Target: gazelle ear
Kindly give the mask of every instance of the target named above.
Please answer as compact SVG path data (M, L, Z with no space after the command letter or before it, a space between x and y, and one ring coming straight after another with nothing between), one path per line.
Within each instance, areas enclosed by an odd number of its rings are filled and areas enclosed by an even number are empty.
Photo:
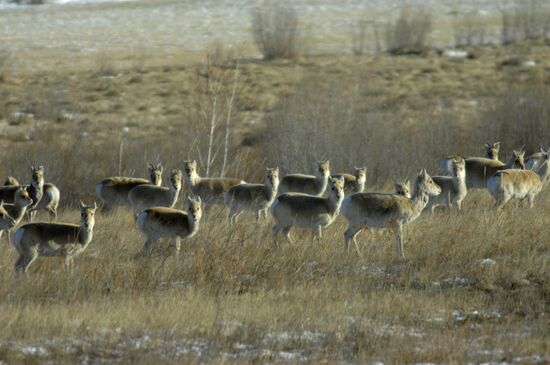
M485 143L485 147L487 148L491 148L491 147L490 143Z
M161 172L163 171L163 167L162 163L158 163L157 165L157 169Z
M493 146L494 147L498 150L500 147L500 142L498 141L494 143Z
M85 208L87 206L81 201L80 200L80 205L81 209Z
M148 168L151 170L155 169L154 168L153 164L149 163L148 164Z
M93 207L93 209L96 210L97 208L97 204L94 200Z
M43 171L44 169L43 165L40 165L38 168L38 170Z

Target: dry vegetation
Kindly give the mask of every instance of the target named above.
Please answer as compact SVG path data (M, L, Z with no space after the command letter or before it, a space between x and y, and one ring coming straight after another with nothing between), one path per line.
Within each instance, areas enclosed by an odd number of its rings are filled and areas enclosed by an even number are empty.
M397 261L389 232L361 233L364 259L343 253L344 222L340 219L316 243L306 232L292 232L298 243L272 248L269 226L257 226L244 218L236 228L227 226L227 210L208 209L198 235L184 244L178 258L164 241L150 258L133 259L145 240L135 229L132 217L124 208L107 215L98 214L94 239L87 251L75 259L75 271L66 273L57 259L39 259L25 278L17 278L11 273L16 254L6 241L0 263L0 363L74 362L191 363L295 362L318 363L471 363L488 362L533 363L549 361L550 303L550 193L547 188L537 198L534 211L512 205L497 215L488 193L479 191L466 198L463 214L423 216L406 228L406 261ZM94 185L105 176L117 174L144 176L146 162L162 162L168 170L191 158L210 165L210 175L238 176L252 182L260 180L266 166L278 166L285 172L311 172L315 159L328 158L337 172L366 164L368 190L390 189L394 178L411 177L423 166L435 173L438 159L450 153L481 155L484 142L500 139L504 155L525 143L529 152L550 142L550 49L539 39L501 47L477 48L471 59L455 59L429 51L421 57L384 54L361 57L334 55L258 62L214 46L203 63L190 66L183 63L115 65L106 54L98 55L93 67L11 72L6 67L0 83L1 145L4 150L0 176L11 174L26 182L29 164L44 164L47 181L56 182L62 193L61 221L78 222L77 202L94 200ZM223 168L227 135L229 164ZM535 64L508 61L520 57Z

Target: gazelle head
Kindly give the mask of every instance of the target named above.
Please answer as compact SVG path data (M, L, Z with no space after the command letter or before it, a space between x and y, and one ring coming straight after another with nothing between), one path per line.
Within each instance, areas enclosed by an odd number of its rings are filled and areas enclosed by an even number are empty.
M172 169L171 172L170 180L171 184L174 189L179 191L181 189L182 181L182 174L181 170L177 169Z
M197 223L199 222L202 216L201 199L200 197L195 198L188 197L188 206L187 210L188 214L188 217L191 217L194 222Z
M183 162L184 168L184 172L187 179L188 180L192 180L196 175L197 177L197 164L195 160L191 161L185 161Z
M411 197L411 185L410 180L406 179L406 180L395 181L395 188L396 194L401 195L410 199Z
M513 162L513 168L516 168L525 169L525 165L524 160L525 154L524 147L523 147L519 150L513 150L511 159Z
M9 229L13 228L16 224L15 220L8 214L3 205L4 204L3 200L1 201L0 202L0 229L3 230Z
M359 183L363 183L363 185L366 181L366 177L367 171L366 167L354 167L354 169L356 180Z
M344 192L345 180L343 176L342 176L338 178L329 178L329 196L332 196L336 198L336 200L341 202L344 198Z
M453 161L453 175L456 177L461 178L461 179L465 177L466 173L465 160L463 159L461 159L457 161Z
M322 176L320 177L326 178L330 176L330 165L328 160L323 160L325 161L318 161L318 169L317 176Z
M500 147L500 142L496 142L494 143L485 143L485 146L486 154L489 159L498 160L498 155Z
M44 183L44 169L42 165L41 165L36 168L35 166L31 166L31 184L36 187L42 186Z
M277 190L279 183L279 168L277 167L275 168L267 168L266 171L265 177L268 184L276 190Z
M15 204L26 207L32 204L33 203L33 199L31 199L27 190L27 186L22 186L17 189L17 190L14 197Z
M148 169L150 178L150 182L154 185L159 186L161 186L162 182L162 177L163 167L161 163L158 163L156 166L152 164L148 164Z
M422 169L417 177L416 183L416 187L417 191L425 193L430 196L436 196L440 194L441 190L440 186L436 184L426 170Z
M82 202L80 202L81 210L81 227L88 231L94 230L93 229L95 222L95 212L97 208L97 205L94 201L93 205L88 206L86 205Z

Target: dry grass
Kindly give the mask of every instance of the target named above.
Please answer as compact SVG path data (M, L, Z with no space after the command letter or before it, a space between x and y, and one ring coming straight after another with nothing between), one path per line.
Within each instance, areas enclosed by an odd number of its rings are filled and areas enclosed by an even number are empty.
M517 1L515 8L502 10L501 40L503 44L507 44L529 39L546 38L550 37L550 10L545 2L537 0Z
M16 252L6 243L0 262L0 361L10 363L47 362L217 363L270 362L427 363L536 362L536 355L548 361L550 245L548 238L549 190L538 195L534 210L512 206L497 215L486 192L478 192L467 198L462 215L423 216L406 228L406 261L396 261L390 232L360 234L365 259L343 253L344 222L338 220L317 243L303 232L292 232L298 243L271 248L270 225L256 226L246 219L233 229L227 225L226 211L208 210L198 235L188 242L177 259L164 241L149 259L133 259L143 243L130 213L122 209L109 215L98 214L95 236L90 248L75 260L75 272L64 272L58 259L39 259L25 279L14 278L12 270ZM451 59L433 54L429 57L393 57L387 54L365 57L329 56L260 62L243 59L239 66L239 87L232 116L231 161L227 174L258 182L266 165L280 165L281 169L308 172L316 158L329 157L335 169L348 171L355 164L369 167L368 189L386 189L395 177L411 176L420 166L435 171L438 158L451 153L478 155L485 140L501 139L505 151L525 142L533 150L547 136L549 48L530 42L503 48L480 49L475 59ZM100 56L86 62L44 72L20 70L0 82L3 160L0 173L28 181L28 165L40 163L46 167L46 180L56 182L62 193L61 221L78 222L77 202L94 200L94 184L110 174L144 176L146 162L163 162L167 170L187 159L203 159L207 149L208 91L199 75L234 75L224 62L213 61L209 70L170 60L163 64L122 64ZM537 60L535 66L498 66L515 53ZM16 111L32 111L36 118L14 125L5 122ZM220 171L218 158L212 171ZM223 134L213 136L221 143Z
M11 362L20 358L23 346L41 346L46 354L35 358L80 361L86 356L125 358L140 357L144 363L162 360L210 361L225 358L241 361L282 361L290 354L309 362L342 360L360 363L378 360L387 363L492 361L547 353L549 349L543 340L549 328L546 320L549 287L550 249L546 238L550 234L544 217L550 212L547 192L539 197L535 216L527 209L511 208L498 215L491 208L487 195L478 194L479 203L470 198L464 214L448 219L446 214L421 218L406 230L408 259L403 262L395 261L391 233L361 234L366 258L347 257L342 248L343 223L339 222L329 229L320 242L314 242L309 235L294 233L299 243L272 249L268 227L257 227L248 221L232 229L225 223L225 212L210 210L197 236L187 243L179 258L173 257L166 241L158 248L150 259L133 259L144 241L135 230L130 214L125 211L98 217L95 239L88 251L79 258L74 273L63 272L60 260L40 259L25 279L16 279L10 271L16 254L10 248L0 261L3 280L0 287L2 301L0 347L1 360ZM61 220L77 221L75 210L65 210ZM483 264L482 259L492 258L495 264ZM516 336L522 336L522 346L516 345ZM512 225L508 222L530 222Z

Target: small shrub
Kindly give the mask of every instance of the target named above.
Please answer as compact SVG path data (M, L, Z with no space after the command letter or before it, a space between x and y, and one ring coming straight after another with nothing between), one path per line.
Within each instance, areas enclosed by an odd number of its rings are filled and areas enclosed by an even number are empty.
M278 5L265 5L265 4L255 9L252 13L252 32L255 43L263 55L264 59L291 58L296 55L298 39L298 33L299 21L297 13L294 7Z
M432 23L431 14L426 10L421 8L416 10L409 8L403 8L399 16L396 21L387 23L385 30L385 34L386 48L389 53L396 54L420 54L426 52L427 42L427 38L432 28Z
M518 2L514 8L503 10L502 13L501 40L503 44L513 43L527 39L546 38L550 35L550 8L543 6L538 0L530 0L532 1Z
M454 18L454 33L455 47L483 45L485 43L486 29L486 22L480 14L476 11L471 11Z

